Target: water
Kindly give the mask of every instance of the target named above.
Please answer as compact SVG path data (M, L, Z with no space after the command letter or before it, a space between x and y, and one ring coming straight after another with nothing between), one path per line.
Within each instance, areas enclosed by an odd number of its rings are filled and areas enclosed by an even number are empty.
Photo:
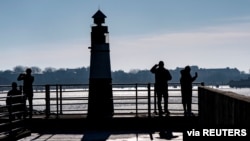
M142 87L118 87L120 88L114 87L113 92L114 112L117 113L147 113L148 111L148 89L146 85ZM59 90L57 91L53 88L50 92L50 109L52 113L60 112L60 109L62 109L63 113L81 113L86 114L88 107L88 89L84 88L70 88L62 89L62 93L61 96ZM170 87L169 90L169 109L178 113L183 113L182 110L181 100L180 87ZM41 89L34 88L34 95L33 104L34 104L33 108L39 112L45 112L46 106L45 91ZM150 101L151 111L153 112L156 105L155 102L153 87L151 87L151 96ZM193 94L194 95L193 102L194 102L193 109L197 111L198 107L197 102L198 102L197 95L197 86ZM7 91L3 91L0 95L0 105L5 105L6 95ZM61 102L60 101L60 97L63 97ZM62 108L59 104L62 102Z
M249 96L250 98L250 88L232 88L227 85L222 85L218 87L213 86L209 86L211 87L219 90L226 91L234 92L234 93L246 96Z
M63 89L62 95L63 99L62 103L63 103L62 109L68 113L80 112L76 110L78 110L82 113L87 113L88 104L88 89L82 88L77 89L73 88L69 89ZM124 109L133 109L131 110L127 110L128 113L134 113L136 108L136 91L134 87L125 88L113 88L114 104L115 109L115 113L124 112ZM180 114L182 111L180 88L179 86L175 87L169 87L169 109L175 109L180 110ZM35 104L34 109L38 111L45 111L45 90L35 90L33 103ZM147 112L147 95L148 95L147 91L147 87L138 87L137 95L140 97L145 97L142 99L138 98L138 102L143 104L138 105L138 109L145 109L144 112ZM212 86L208 86L210 87L224 91L229 91L234 92L241 95L250 96L250 88L231 88L228 86L223 85L218 87ZM61 95L54 90L52 90L50 94L50 101L51 107L50 105L51 110L55 112L59 108L55 105L57 104L56 98L57 100ZM0 91L0 105L5 105L5 98L6 100L7 91ZM194 86L193 99L193 103L198 103L197 92L197 86ZM153 109L154 105L153 102L155 98L151 97L151 106ZM193 104L192 106L194 110L199 108L197 104ZM151 96L153 96L153 88L151 88ZM120 99L125 96L127 98Z

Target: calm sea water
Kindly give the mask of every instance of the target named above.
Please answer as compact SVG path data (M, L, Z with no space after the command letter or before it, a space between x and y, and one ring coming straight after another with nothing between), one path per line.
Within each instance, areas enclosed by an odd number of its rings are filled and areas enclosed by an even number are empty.
M63 99L64 97L63 104L65 104L62 109L87 109L87 106L88 100L86 99L79 100L78 98L82 98L83 97L87 98L88 96L88 90L86 89L68 89L70 90L65 89L62 95ZM170 104L168 108L177 109L181 109L182 111L181 101L181 97L177 97L175 96L180 96L180 87L178 86L179 87L170 88L169 95L175 97L170 97L169 99L169 103L178 103L180 104ZM45 108L45 92L43 91L39 91L39 90L35 92L34 97L34 101L33 103L41 106L36 106L35 109L43 111ZM250 97L250 88L231 88L228 86L221 86L217 87L213 86L208 86L210 87L224 91L229 91L233 92ZM115 96L127 96L134 97L135 95L135 88L130 87L132 88L115 88L113 92L114 97ZM133 99L122 100L118 100L118 99L114 100L114 103L118 102L120 103L114 106L117 108L131 107L135 107L135 104L121 104L124 103L135 103L135 99L131 98ZM0 105L5 105L5 101L7 93L7 91L2 91L0 94ZM55 91L52 91L50 97L51 99L50 104L54 104L55 105L56 103L57 96L59 97L61 96L57 95ZM138 91L138 96L148 97L147 96L147 90L144 86L144 88L139 88L139 89L144 91ZM141 101L145 103L145 104L140 106L144 107L147 107L147 99L145 99ZM198 101L197 97L194 97L193 100L194 103L197 103ZM197 104L195 104L192 106L194 109L198 109ZM197 91L194 91L192 95L197 96ZM56 106L52 106L51 107L52 109L56 109ZM72 105L72 103L79 103L76 105ZM154 99L152 97L151 101L152 103ZM193 89L197 89L196 85ZM153 103L152 106L153 108Z
M237 94L245 95L246 96L250 96L250 88L232 88L227 85L223 85L218 87L212 86L210 86L210 87L224 91L229 91L233 92Z

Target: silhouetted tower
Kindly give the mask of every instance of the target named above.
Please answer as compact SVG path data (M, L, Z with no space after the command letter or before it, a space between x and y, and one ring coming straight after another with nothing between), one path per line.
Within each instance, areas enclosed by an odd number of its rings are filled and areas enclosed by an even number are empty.
M106 22L105 21L106 16L99 10L91 17L94 19L95 26L92 26L91 39L91 48L90 46L91 51L90 66L89 89L89 94L88 113L88 117L97 118L108 117L112 117L113 113L113 105L112 82L111 73L110 56L110 52L108 38L108 28L109 27L101 25Z

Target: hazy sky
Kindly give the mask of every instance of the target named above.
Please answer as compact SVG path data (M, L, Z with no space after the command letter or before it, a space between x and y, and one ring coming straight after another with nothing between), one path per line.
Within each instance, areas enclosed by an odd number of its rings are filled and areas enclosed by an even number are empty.
M47 67L62 68L70 68L87 67L90 63L90 34L93 21L92 16L99 8L107 16L106 23L110 31L111 66L112 70L122 70L129 71L132 69L149 69L155 64L162 60L164 61L167 68L172 69L189 65L197 65L201 68L237 68L241 71L249 72L250 66L250 0L1 0L0 3L0 70L12 69L16 66L20 65L29 67L36 66L42 69Z

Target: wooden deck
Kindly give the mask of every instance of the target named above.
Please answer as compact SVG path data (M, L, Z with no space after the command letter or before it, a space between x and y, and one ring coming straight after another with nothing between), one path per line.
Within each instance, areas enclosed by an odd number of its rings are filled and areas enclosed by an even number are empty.
M127 115L123 115L115 116L111 118L102 118L90 119L83 115L60 115L58 116L52 115L48 118L42 115L35 116L31 119L28 119L27 126L30 130L34 132L45 131L52 132L57 130L64 131L69 131L104 130L142 130L153 130L151 131L170 129L174 131L181 131L192 128L198 125L198 116L189 117L179 116L174 116L165 117L153 116L149 117L142 115L136 117Z

